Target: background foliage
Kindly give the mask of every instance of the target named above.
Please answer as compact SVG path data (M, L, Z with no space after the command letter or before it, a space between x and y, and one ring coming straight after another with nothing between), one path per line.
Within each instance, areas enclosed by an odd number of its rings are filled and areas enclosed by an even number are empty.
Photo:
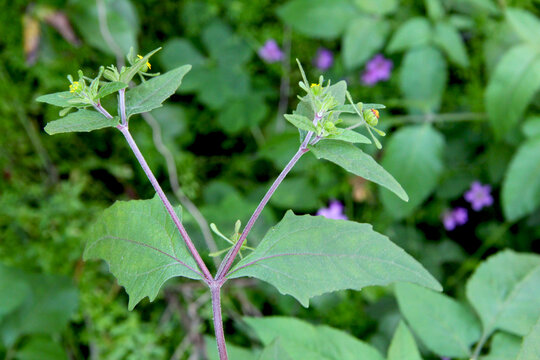
M102 263L81 261L88 226L116 199L150 199L154 192L120 137L113 130L49 137L42 131L47 122L58 118L57 109L33 101L42 94L67 90L66 74L75 74L79 68L91 75L102 64L121 62L132 45L141 53L163 46L152 62L152 70L163 72L187 63L194 66L168 104L151 112L152 119L132 116L130 127L144 154L171 197L188 195L206 217L228 235L239 218L244 224L267 187L294 152L299 136L281 115L296 107L295 93L300 76L293 63L298 57L314 80L321 72L313 61L320 46L333 51L334 63L324 74L334 82L345 79L355 99L388 105L381 113L380 126L387 132L382 151L367 148L402 185L411 199L407 204L388 191L342 171L332 163L306 155L287 178L251 234L249 244L259 243L268 229L291 208L296 214L313 213L334 198L345 204L345 214L352 220L371 223L423 264L444 285L444 295L411 286L344 291L310 299L309 310L263 283L240 280L225 288L224 316L233 359L265 358L286 348L292 359L297 352L314 351L313 358L346 359L333 348L314 347L319 336L354 348L371 346L372 359L398 359L417 347L425 360L443 356L468 359L473 343L488 339L485 359L534 359L534 344L538 344L539 259L535 254L540 250L540 96L540 8L535 0L492 1L430 0L291 0L287 1L199 0L169 1L56 0L29 2L17 0L0 2L0 168L0 290L0 319L1 357L20 359L99 359L171 359L216 357L213 343L199 334L212 334L209 301L202 287L186 280L171 280L153 303L143 300L134 313L127 310L128 299ZM380 52L393 63L389 79L368 87L361 79L371 59ZM474 180L491 186L493 205L474 212L463 196ZM441 344L435 325L418 311L430 307L440 308L440 322L460 336ZM269 39L275 39L285 52L284 62L266 63L256 52ZM441 222L448 209L468 208L468 222L450 231ZM193 217L185 210L184 221L201 250L207 246ZM156 125L171 155L168 159L156 150ZM177 171L179 190L169 183L171 160ZM516 294L509 301L488 285L495 281L504 294ZM313 337L288 343L301 332L311 332ZM497 303L507 304L504 311L492 312ZM274 337L288 327L291 336ZM219 249L228 245L214 237Z

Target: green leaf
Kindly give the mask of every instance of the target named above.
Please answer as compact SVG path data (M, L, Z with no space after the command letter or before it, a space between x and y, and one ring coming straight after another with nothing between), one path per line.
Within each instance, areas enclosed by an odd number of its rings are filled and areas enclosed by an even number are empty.
M293 177L291 178L286 178L280 185L278 189L272 197L270 203L275 206L285 209L292 209L304 212L312 211L318 208L320 204L317 198L319 191L310 183L306 177Z
M308 323L294 318L282 317L267 317L263 318L244 318L247 324L253 328L257 336L262 342L266 346L270 345L276 338L280 338L280 343L283 348L289 355L293 359L326 360L383 360L383 358L376 349L344 332L327 326L314 326Z
M515 359L518 354L520 350L521 342L521 338L516 336L505 333L499 332L492 337L490 348L490 351L488 355L480 357L480 360L502 360Z
M202 279L201 275L195 262L189 253L177 229L157 194L153 199L149 200L118 201L112 206L105 210L99 220L90 228L89 237L84 253L84 260L95 259L103 259L109 263L110 270L117 279L119 284L124 286L129 296L129 307L131 311L139 301L148 296L151 302L155 299L161 286L170 278L181 276L193 279ZM181 209L178 205L175 210L180 218Z
M37 336L32 336L16 353L16 360L67 360L68 358L65 351L60 344L54 341L49 337Z
M74 113L71 113L60 119L49 122L44 129L49 135L52 135L60 133L75 132L88 132L108 127L115 127L119 122L118 117L110 119L97 112L92 110L81 109Z
M454 357L471 357L470 346L481 337L481 327L476 317L469 309L447 296L412 284L396 284L395 289L400 309L410 326L428 348L439 356Z
M524 337L521 349L516 359L517 360L535 360L540 359L540 317L528 335Z
M526 137L531 138L535 138L540 137L540 116L533 116L528 118L527 118L522 127L522 132Z
M412 125L401 128L391 137L386 147L381 165L388 171L393 174L395 178L402 186L409 196L409 201L405 203L386 190L381 188L381 200L387 212L396 218L403 218L409 215L428 198L435 189L443 170L444 137L429 124L424 125Z
M423 17L416 17L408 20L399 27L394 34L387 47L387 51L391 53L394 52L402 51L423 45L427 45L431 40L431 36L432 30L429 21Z
M69 91L63 91L65 92L60 92L39 96L35 101L47 103L55 106L64 107L89 106L87 105L89 104L79 101L79 97Z
M293 360L285 350L281 344L281 338L277 338L266 347L265 347L258 360Z
M86 43L110 55L121 56L127 54L131 47L137 48L137 37L139 30L139 21L137 16L137 12L131 1L125 0L106 1L99 3L91 1L81 0L75 0L70 2L69 13L71 21L79 31L83 37ZM100 26L100 11L97 6L103 6L102 14L106 14L106 23ZM105 39L102 30L104 25L108 30L107 39Z
M6 347L11 347L22 335L37 334L55 334L61 332L65 327L78 307L78 292L71 279L61 276L48 275L29 273L16 269L0 266L0 272L9 274L11 278L27 285L30 290L29 294L19 306L1 319L0 324L0 335Z
M384 15L392 13L398 8L398 0L354 0L354 2L362 11L370 14L379 15Z
M502 203L505 216L508 220L513 221L517 220L531 213L537 209L540 204L540 138L536 138L527 141L520 147L511 161L504 180L502 190Z
M171 70L183 65L188 64L192 65L194 68L204 64L206 61L205 57L187 40L182 38L173 38L165 43L162 51L159 56L159 59L164 67L168 70Z
M97 96L98 100L106 96L118 91L127 87L126 83L120 82L108 82L99 89Z
M280 19L297 31L305 35L312 37L330 39L337 38L347 27L349 22L359 14L356 7L347 0L292 0L279 7L277 12Z
M180 85L185 74L191 69L191 65L185 65L151 79L126 92L126 113L128 118L132 115L151 111L151 110L162 106L162 103L174 93Z
M232 278L247 276L258 278L273 285L283 294L289 294L296 298L303 306L308 306L310 298L327 292L348 289L359 290L367 286L378 285L386 285L396 282L412 282L438 290L442 289L437 281L415 260L394 244L386 237L374 231L371 225L347 221L329 219L319 216L298 216L289 210L280 223L269 231L254 252L243 259L230 271L227 277Z
M448 74L446 62L444 58L438 50L430 46L424 46L413 49L407 52L401 66L400 79L400 88L404 96L410 103L410 108L420 110L423 112L431 112L439 109L446 86Z
M518 45L509 50L498 63L485 91L485 99L486 109L493 129L496 135L500 138L514 127L522 117L529 103L540 86L540 52L529 45Z
M430 19L436 22L440 21L445 15L445 10L442 3L441 4L441 0L426 0L424 1L426 8L427 12Z
M388 350L388 360L422 360L420 354L413 336L407 326L403 321L400 321Z
M523 41L528 42L533 46L540 48L538 40L540 37L540 20L536 16L529 12L523 9L515 8L507 8L506 13L506 17L507 21L515 32L516 32Z
M540 256L535 254L517 253L510 250L505 250L492 256L479 266L467 282L466 289L467 297L479 315L484 327L483 333L487 336L497 329L513 333L521 336L526 335L540 314Z
M218 114L218 122L226 134L235 134L258 125L266 116L269 110L265 102L263 97L258 94L254 93L238 99L231 100L223 110Z
M251 47L246 44L244 40L240 38L233 33L228 25L220 20L216 20L207 25L202 34L202 39L212 58L223 68L228 69L235 67L240 67L250 60L252 54Z
M28 284L18 276L17 272L16 272L11 269L0 264L0 323L3 316L10 313L19 307L30 294L31 290Z
M389 30L389 26L387 22L380 19L365 17L361 17L351 22L347 29L343 38L343 60L345 65L349 70L363 64L382 48Z
M444 51L450 60L460 66L467 67L469 63L467 52L462 38L457 29L449 23L443 22L438 22L435 26L433 37L434 43L443 51Z
M358 148L351 144L333 140L326 140L318 143L311 148L314 154L318 159L323 158L332 162L342 167L346 170L354 174L376 183L385 187L393 192L403 200L408 201L408 196L399 183L382 167L371 157Z
M300 129L307 131L317 132L317 130L312 121L306 117L301 115L295 114L283 114L287 121L288 121L294 126Z
M371 142L372 141L365 136L353 130L349 129L342 129L342 133L329 135L324 139L335 140L339 140L351 143L357 143L370 144Z

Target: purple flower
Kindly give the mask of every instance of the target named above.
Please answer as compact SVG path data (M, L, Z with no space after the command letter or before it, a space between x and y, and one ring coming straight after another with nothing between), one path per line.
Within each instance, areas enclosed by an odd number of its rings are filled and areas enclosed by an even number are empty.
M320 47L317 52L313 62L314 64L319 70L324 71L331 67L333 64L334 59L333 58L333 54L330 50Z
M458 207L454 209L444 213L442 218L443 224L446 230L451 231L455 229L458 226L464 225L468 220L468 213L466 209L461 207Z
M323 216L330 219L343 220L348 220L347 216L343 214L344 207L343 204L336 200L331 200L328 207L326 208L322 208L317 211L316 215Z
M480 182L476 181L472 183L470 190L465 193L464 197L472 206L473 210L478 211L485 207L493 205L493 198L491 195L491 185L482 185Z
M258 55L267 63L273 63L279 61L283 59L283 53L274 39L268 39L265 43L258 51Z
M386 58L381 54L377 54L366 64L366 68L364 72L361 77L362 82L366 85L371 86L375 84L380 81L385 81L389 79L393 65L392 61Z

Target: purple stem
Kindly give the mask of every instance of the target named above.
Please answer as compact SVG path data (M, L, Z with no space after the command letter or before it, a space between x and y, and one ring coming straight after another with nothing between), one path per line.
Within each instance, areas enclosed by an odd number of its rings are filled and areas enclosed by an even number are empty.
M213 316L213 321L215 333L219 356L220 360L228 360L228 356L227 352L225 339L224 334L222 315L221 311L220 290L221 285L217 284L217 282L210 285L212 304Z
M261 201L253 214L249 220L240 237L229 255L223 260L227 262L222 266L216 275L216 281L220 282L223 281L226 274L229 270L242 245L262 211L278 187L292 168L301 157L305 153L310 150L303 144L306 143L305 140L296 153L276 179ZM308 141L312 132L310 132L305 136Z
M164 193L131 135L128 129L127 122L126 125L122 124L117 126L124 136L146 175L154 188L179 231L185 243L198 265L204 276L207 283L215 282L207 267L195 247L172 206L168 199ZM97 103L92 106L99 112L109 119L113 118L107 110L102 107L100 103ZM120 92L120 97L119 106L121 110L121 115L122 119L126 119L125 112L125 97Z
M135 142L130 133L127 127L120 125L116 126L122 133L126 139L135 156L139 162L145 173L165 207L179 231L185 243L205 277L207 282L212 282L213 278L207 267L195 247L172 206L168 199L164 193Z

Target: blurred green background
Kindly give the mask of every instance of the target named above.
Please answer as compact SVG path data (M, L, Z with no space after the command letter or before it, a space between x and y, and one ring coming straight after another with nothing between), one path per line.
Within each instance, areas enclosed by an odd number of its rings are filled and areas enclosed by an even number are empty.
M93 77L100 65L121 64L132 45L142 54L160 46L164 48L152 59L152 71L164 72L187 62L194 65L177 94L149 116L132 118L130 125L135 138L170 199L185 206L186 225L210 265L208 245L220 250L228 245L218 237L205 234L190 210L193 206L228 235L239 218L244 224L271 182L296 150L299 135L281 116L296 107L299 75L294 58L299 58L313 83L321 73L334 82L345 78L355 101L386 104L378 126L387 132L382 150L366 149L390 171L409 193L409 203L308 154L283 183L248 240L255 245L287 209L313 214L337 198L349 219L371 223L421 262L444 285L446 293L462 298L464 281L483 258L504 248L530 252L540 251L540 95L540 2L533 0L289 0L187 0L1 1L0 11L0 357L15 359L205 359L205 334L212 336L210 300L202 284L172 279L155 302L144 301L132 312L127 311L127 296L102 263L81 261L87 227L115 200L153 197L153 190L121 137L114 130L49 136L42 129L47 122L58 118L58 109L35 101L36 96L68 89L67 74L76 75L78 68ZM308 310L259 281L240 280L225 287L223 306L228 343L249 348L260 347L241 317L245 315L288 315L343 329L385 351L400 315L389 288L368 288L360 293L345 291L316 298ZM490 185L493 203L476 212L464 197L474 181ZM451 229L446 222L455 208L467 208L467 219ZM268 40L276 40L280 60L274 61L260 52ZM373 70L378 53L387 60L387 70ZM370 72L387 71L381 79L369 81ZM211 338L207 351L216 356ZM321 50L326 51L326 62L319 58Z

